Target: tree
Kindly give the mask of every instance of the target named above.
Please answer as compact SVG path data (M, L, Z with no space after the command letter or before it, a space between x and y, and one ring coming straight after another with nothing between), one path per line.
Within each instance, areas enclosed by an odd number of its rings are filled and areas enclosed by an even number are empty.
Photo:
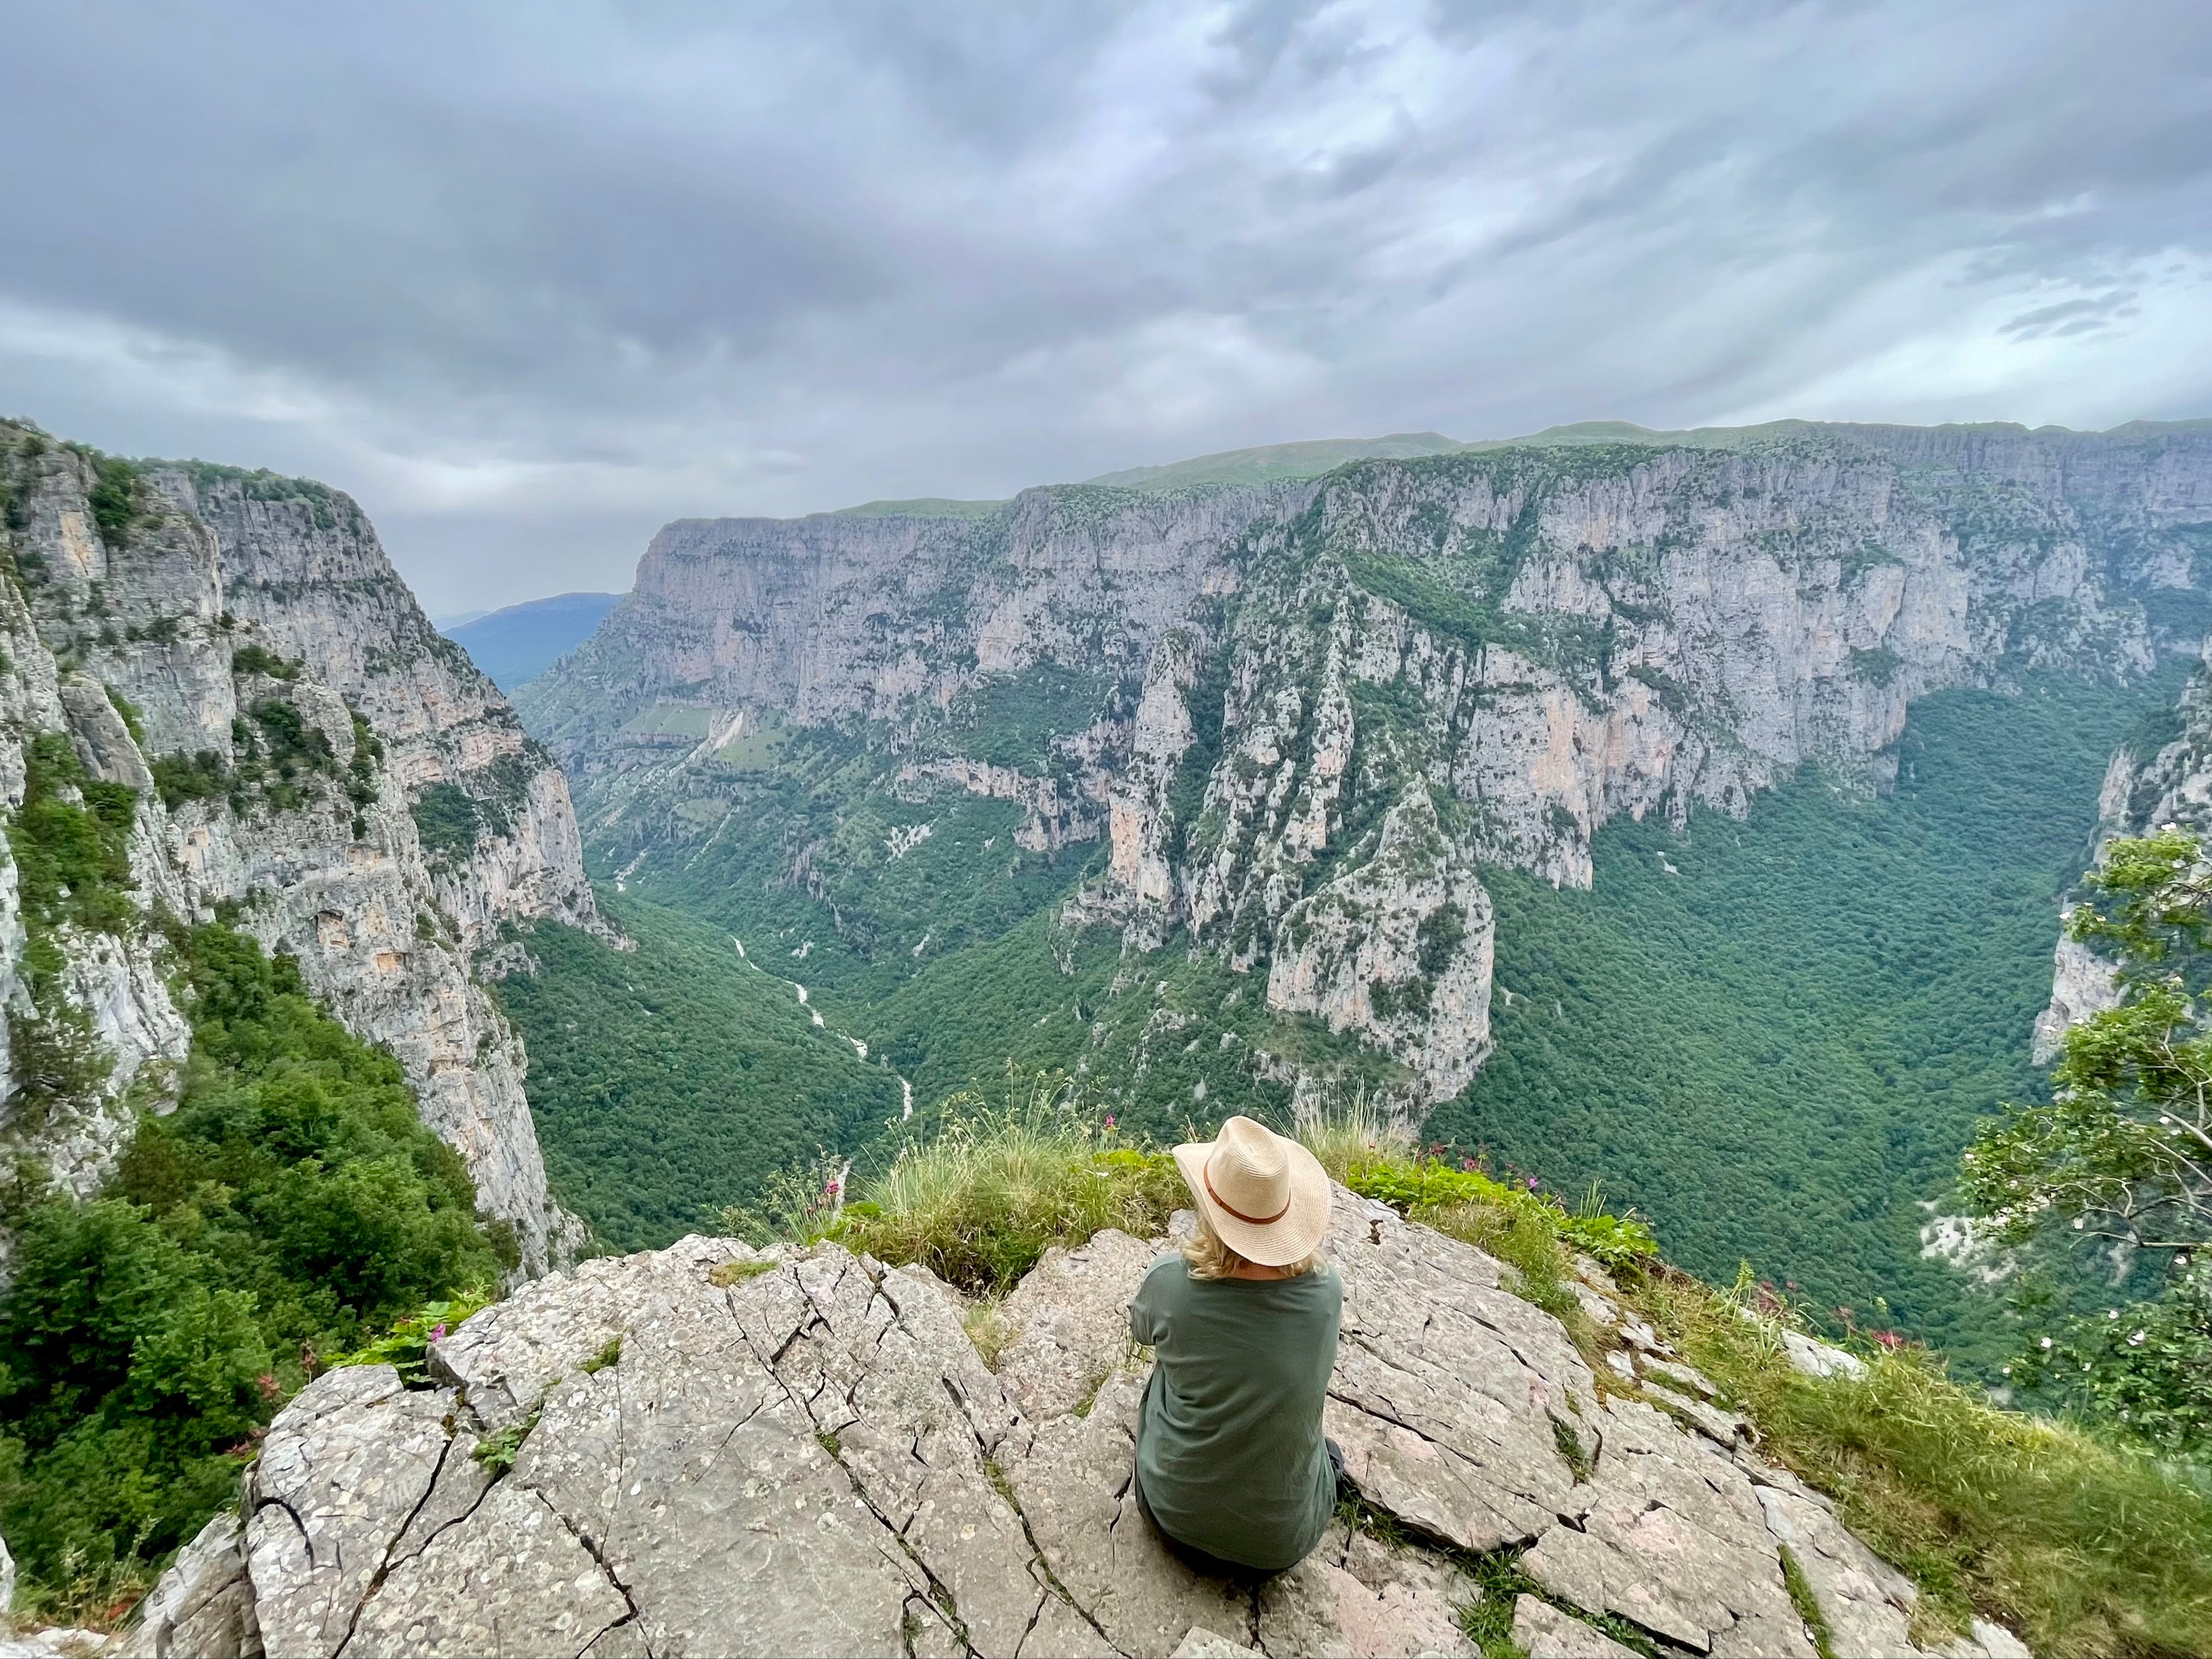
M2212 869L2195 837L2169 828L2148 839L2115 841L2068 926L2075 939L2117 951L2121 1004L2077 1025L2068 1034L2049 1105L2013 1108L1982 1130L1966 1158L1964 1188L1970 1201L2016 1243L2059 1222L2080 1235L2153 1251L2191 1252L2212 1240L2212 1004L2203 982L2206 946L2212 939Z
M2212 1243L2212 866L2197 838L2169 825L2150 837L2114 841L2068 922L2070 937L2113 953L2121 1001L2069 1031L2048 1104L2012 1107L1983 1127L1965 1158L1962 1191L2006 1243L2022 1243L2045 1233L2165 1259L2162 1293L2036 1339L2014 1374L2018 1382L2054 1389L2133 1433L2179 1451L2212 1446L2212 1286L2198 1254Z

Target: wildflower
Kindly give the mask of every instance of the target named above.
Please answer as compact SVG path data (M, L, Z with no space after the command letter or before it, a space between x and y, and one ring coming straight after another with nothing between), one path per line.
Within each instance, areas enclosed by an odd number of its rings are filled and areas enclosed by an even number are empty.
M278 1395L279 1387L272 1374L264 1373L256 1377L256 1383L264 1400L273 1400Z
M825 1194L835 1197L842 1189L842 1182L836 1177L832 1177L825 1183Z
M1461 1161L1461 1168L1463 1172L1474 1172L1478 1167L1474 1160L1468 1158L1462 1158ZM2180 1258L2185 1263L2186 1258Z
M2014 1368L2008 1364L2001 1367L2002 1375L2010 1376Z
M2178 1254L2174 1258L2174 1265L2178 1267L2185 1268L2189 1263L2190 1257L2185 1254Z
M2072 1224L2075 1231L2082 1231L2085 1226L2085 1218L2078 1217L2074 1219Z
M1115 1115L1109 1113L1105 1115L1103 1121L1103 1127L1109 1132L1115 1131L1116 1125L1116 1119Z
M2129 1345L2132 1346L2140 1346L2146 1339L2146 1331L2139 1328L2131 1333L2128 1340Z
M1527 1189L1532 1193L1537 1191L1540 1184L1538 1177L1531 1176L1527 1178Z
M2118 1314L2117 1309L2108 1310L2107 1316L2108 1321L2117 1320Z
M433 1344L441 1342L446 1337L447 1331L447 1325L442 1320L429 1332L428 1340Z
M2039 1339L2039 1345L2042 1349L2048 1351L2053 1346L2053 1339L2046 1334Z

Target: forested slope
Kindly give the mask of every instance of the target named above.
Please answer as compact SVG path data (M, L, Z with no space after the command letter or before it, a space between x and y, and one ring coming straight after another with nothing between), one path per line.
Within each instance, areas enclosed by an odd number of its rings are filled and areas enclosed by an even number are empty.
M544 923L520 936L538 969L510 975L498 988L499 1001L525 1036L532 1059L528 1090L551 1179L609 1247L622 1250L661 1246L710 1222L720 1207L752 1201L765 1178L817 1152L865 1143L902 1115L899 1080L882 1066L864 1064L848 1042L814 1023L788 983L750 967L726 933L660 906L608 892L605 911L637 941L635 951L617 951L590 933Z
M2045 1088L2029 1058L2029 1033L2047 998L2057 898L2076 878L2097 821L2098 785L2115 746L2178 690L2179 667L2126 692L2075 681L2039 680L2021 695L1944 692L1917 705L1905 734L1895 793L1881 795L1811 770L1754 804L1742 823L1701 811L1680 837L1657 823L1616 823L1600 835L1593 889L1561 889L1502 872L1490 878L1500 918L1498 1050L1469 1090L1431 1118L1431 1135L1456 1140L1571 1191L1602 1180L1608 1198L1652 1215L1672 1257L1704 1278L1726 1283L1741 1261L1869 1327L1899 1328L1993 1367L2005 1343L1995 1298L1966 1295L1953 1268L1920 1255L1921 1202L1945 1194L1977 1118Z

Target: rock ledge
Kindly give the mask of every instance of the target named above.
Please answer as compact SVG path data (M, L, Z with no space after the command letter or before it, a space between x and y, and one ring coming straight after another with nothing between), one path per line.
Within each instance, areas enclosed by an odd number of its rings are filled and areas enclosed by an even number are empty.
M1197 1577L1167 1554L1135 1506L1130 1480L1133 1426L1149 1358L1130 1348L1123 1309L1154 1248L1116 1232L1048 1255L1004 1307L1014 1333L990 1370L966 1334L961 1296L921 1269L892 1268L834 1245L762 1252L707 1237L536 1282L465 1323L438 1351L439 1387L410 1391L384 1365L322 1376L276 1419L236 1514L218 1517L163 1580L125 1650L147 1656L550 1654L602 1659L702 1654L987 1656L991 1659L1167 1659L1175 1654L1473 1656L1458 1613L1479 1595L1462 1553L1512 1547L1548 1598L1520 1597L1510 1622L1528 1650L1563 1656L1620 1652L1589 1615L1627 1620L1668 1652L1814 1658L1783 1577L1786 1546L1809 1583L1841 1654L1908 1656L1911 1586L1840 1525L1826 1500L1760 1459L1735 1432L1626 1396L1603 1400L1562 1326L1503 1289L1491 1258L1340 1189L1330 1249L1348 1297L1327 1423L1369 1508L1396 1519L1390 1540L1347 1523L1297 1568L1255 1584ZM1958 1659L2026 1652L1995 1626L1978 1626Z

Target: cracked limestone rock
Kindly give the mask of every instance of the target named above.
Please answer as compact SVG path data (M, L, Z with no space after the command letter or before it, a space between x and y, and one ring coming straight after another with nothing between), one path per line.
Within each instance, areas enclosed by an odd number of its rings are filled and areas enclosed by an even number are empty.
M1516 1597L1511 1638L1532 1659L1633 1659L1632 1651L1594 1626L1559 1610L1534 1596L1524 1594Z
M434 1386L407 1390L388 1366L323 1376L280 1413L246 1487L244 1520L223 1516L187 1550L150 1599L132 1653L456 1654L499 1650L618 1659L684 1655L980 1656L980 1659L1164 1659L1181 1652L1474 1659L1461 1617L1480 1594L1454 1549L1511 1549L1554 1600L1589 1614L1616 1613L1678 1648L1719 1656L1812 1654L1784 1583L1780 1550L1793 1550L1832 1630L1900 1654L1910 1587L1840 1526L1824 1501L1742 1448L1729 1455L1641 1402L1602 1402L1558 1322L1504 1291L1493 1259L1340 1189L1328 1251L1348 1297L1328 1414L1363 1503L1390 1524L1342 1523L1297 1567L1262 1580L1200 1575L1168 1552L1132 1492L1133 1433L1149 1360L1127 1343L1126 1304L1162 1245L1111 1232L1048 1255L1004 1304L1012 1331L993 1371L967 1334L963 1297L921 1269L889 1267L830 1243L761 1251L708 1237L549 1277L474 1316L439 1346ZM1573 1614L1532 1600L1516 1608L1517 1638L1533 1653L1609 1655L1607 1637ZM495 1436L512 1464L474 1455Z

